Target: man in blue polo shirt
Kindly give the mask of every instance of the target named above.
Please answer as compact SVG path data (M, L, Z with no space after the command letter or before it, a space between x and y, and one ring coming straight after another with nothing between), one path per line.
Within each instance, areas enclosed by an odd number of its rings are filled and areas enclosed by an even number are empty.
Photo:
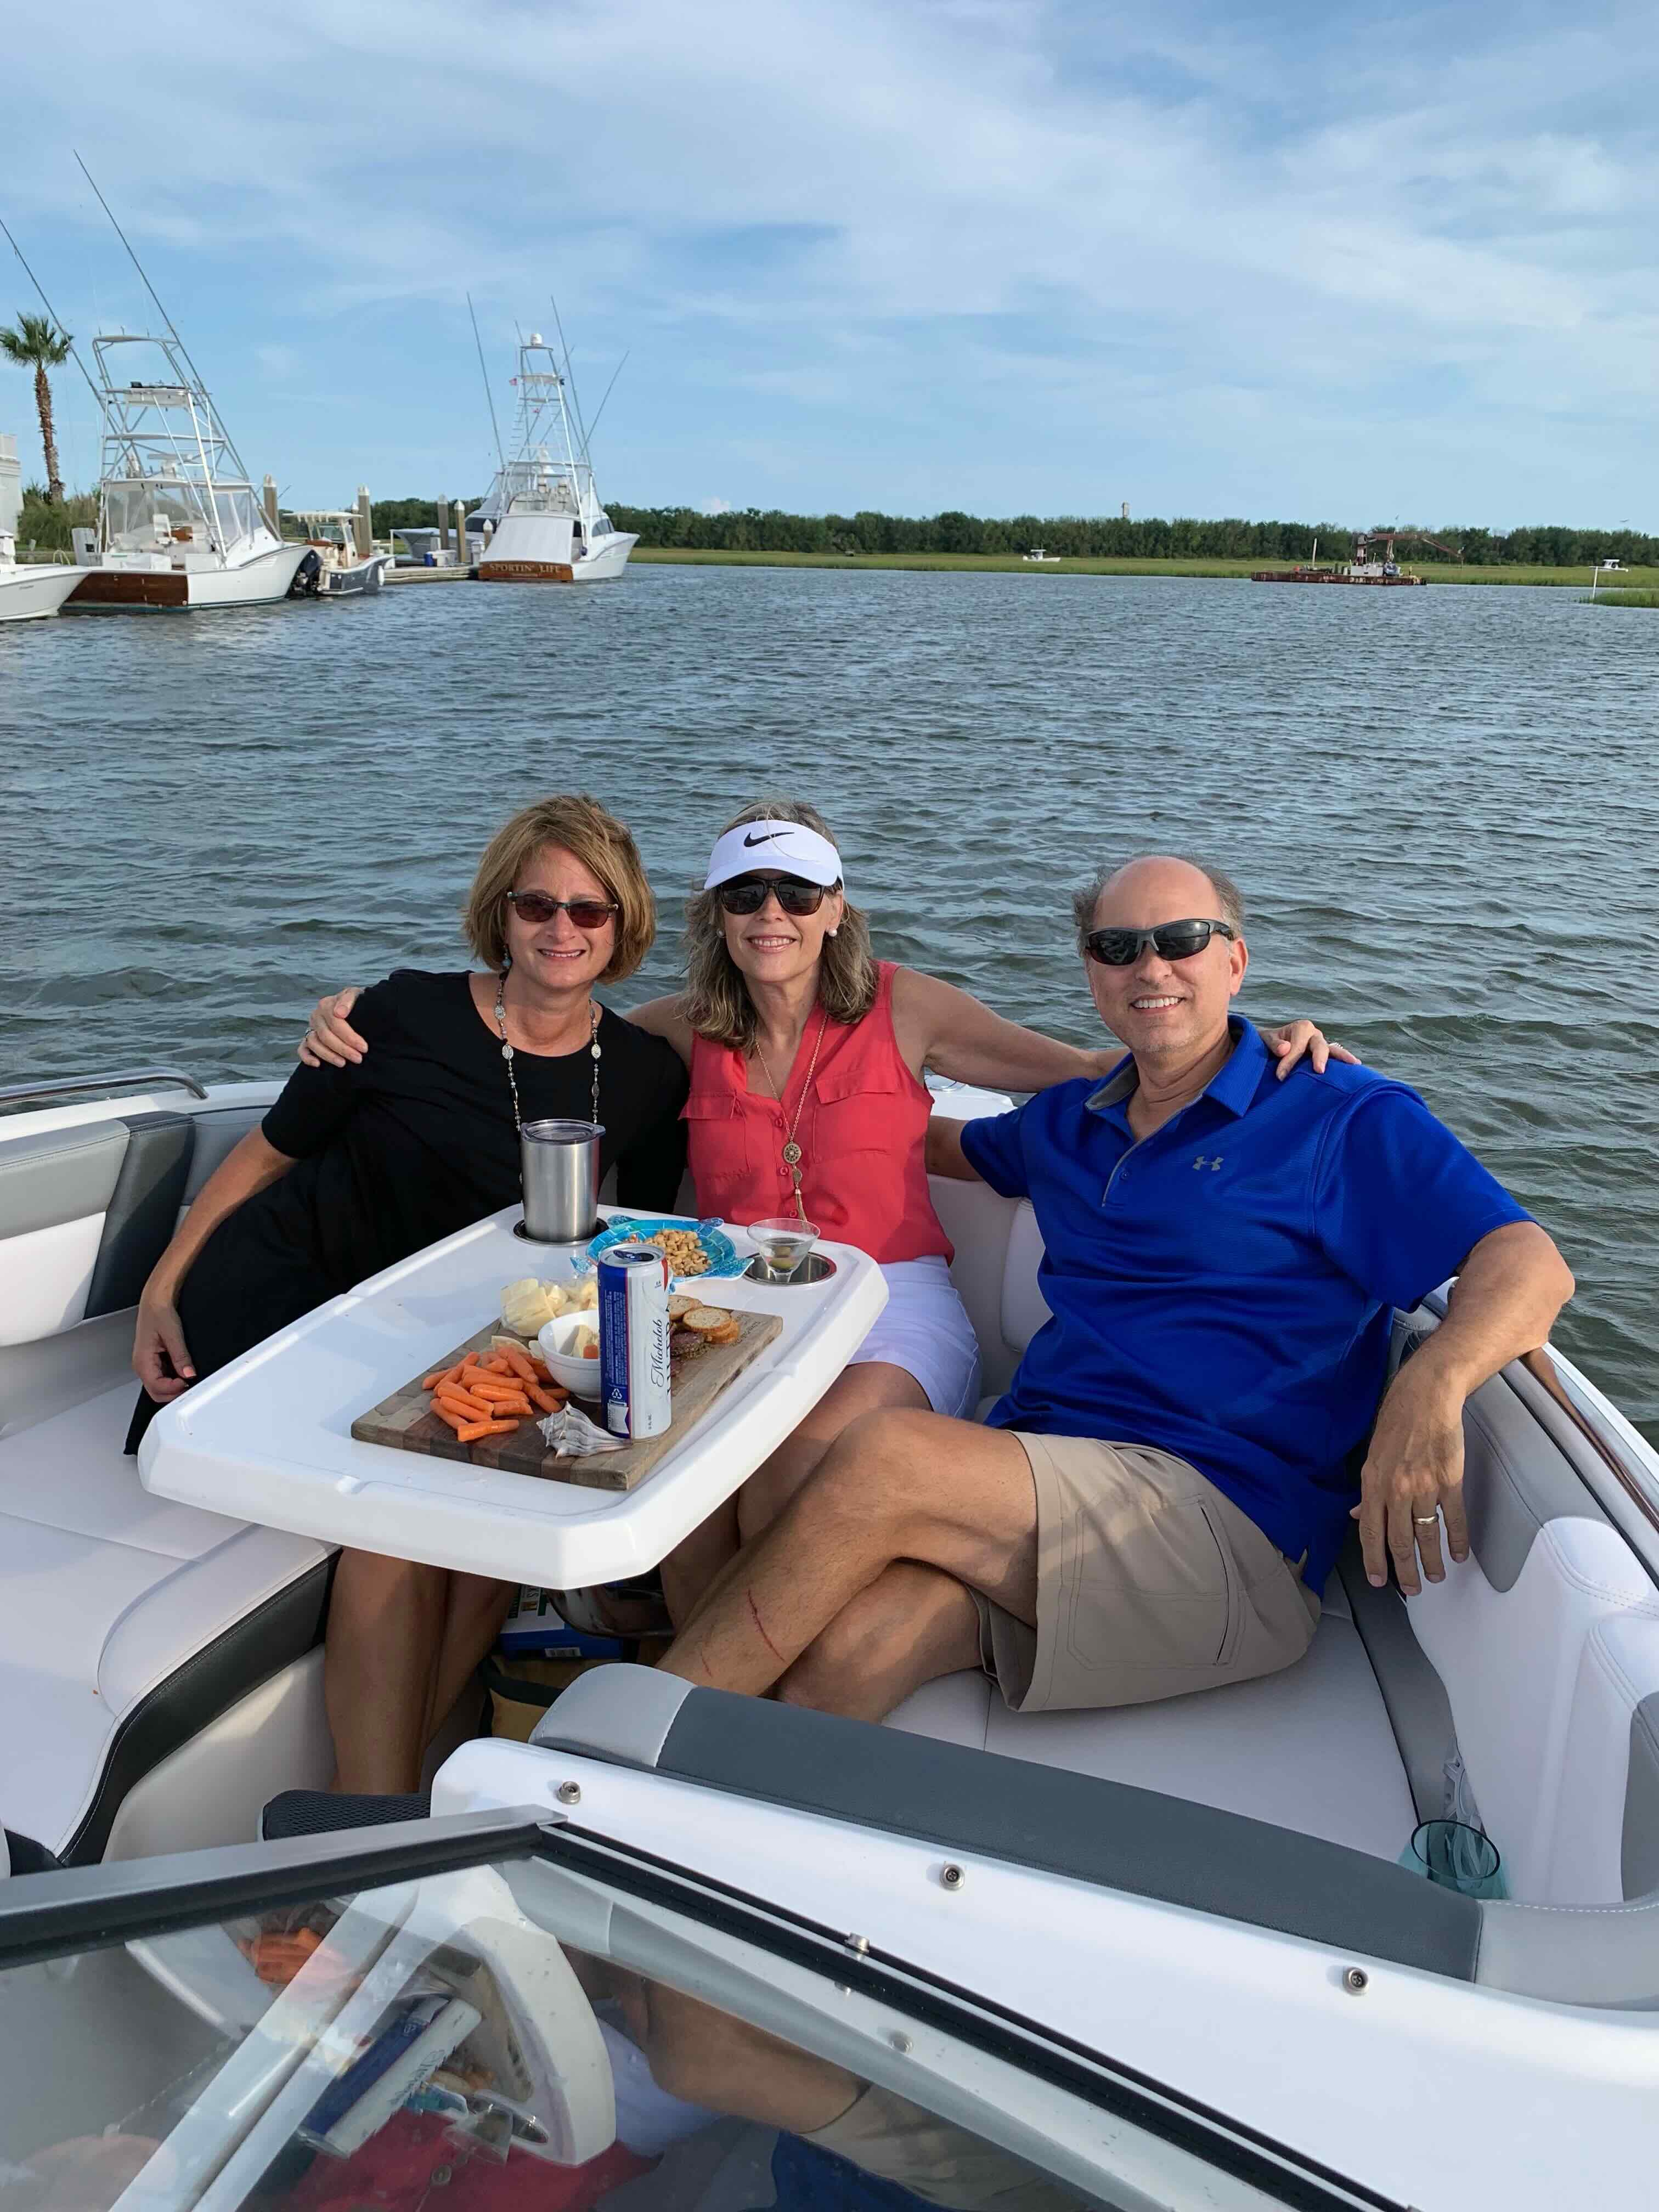
M1253 1026L1231 1011L1249 964L1238 893L1228 879L1182 858L1144 856L1078 895L1078 932L1096 1008L1129 1054L1109 1079L1055 1085L1008 1115L960 1123L933 1116L929 1166L1031 1200L1046 1248L1038 1280L1051 1312L984 1428L921 1412L884 1411L849 1425L778 1521L740 1555L663 1662L691 1680L877 1717L922 1681L982 1659L1019 1710L1137 1703L1270 1672L1303 1656L1350 1515L1359 1520L1367 1574L1380 1585L1390 1562L1407 1594L1443 1576L1443 1539L1455 1561L1468 1553L1461 1495L1463 1401L1507 1361L1543 1343L1573 1281L1550 1238L1407 1087L1356 1066L1280 1073ZM1391 1319L1455 1273L1446 1318L1382 1398ZM1350 1470L1371 1431L1362 1475Z

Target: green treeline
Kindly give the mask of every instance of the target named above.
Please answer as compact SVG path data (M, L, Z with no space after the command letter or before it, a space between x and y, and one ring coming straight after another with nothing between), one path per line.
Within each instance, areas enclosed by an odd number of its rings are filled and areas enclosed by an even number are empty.
M608 510L617 528L638 534L644 546L698 550L842 555L1018 555L1038 546L1060 557L1281 561L1312 558L1316 538L1321 558L1346 558L1354 534L1352 525L1225 520L1049 517L980 518L951 509L927 518L890 516L875 511L813 516L752 508L709 514L685 507L641 508L613 503ZM1612 557L1632 566L1659 566L1659 537L1626 529L1581 530L1556 526L1526 526L1504 532L1445 524L1428 533L1476 566L1583 567ZM95 520L95 499L81 495L49 507L39 486L28 487L17 534L20 544L68 550L70 525ZM375 500L374 512L377 532L439 523L434 499ZM1444 559L1430 546L1402 540L1401 556L1419 565Z
M1352 526L1266 521L1025 516L985 520L952 510L926 518L892 517L876 512L809 516L750 508L709 515L688 507L637 509L613 503L608 509L617 527L636 533L646 546L738 551L786 551L797 553L1011 555L1040 545L1052 555L1078 558L1307 560L1317 538L1322 557L1346 558L1354 532ZM1634 565L1659 562L1659 538L1628 530L1577 530L1552 525L1520 528L1506 532L1444 525L1429 532L1475 565L1575 566L1615 557ZM1443 559L1428 546L1401 543L1401 556L1418 562Z

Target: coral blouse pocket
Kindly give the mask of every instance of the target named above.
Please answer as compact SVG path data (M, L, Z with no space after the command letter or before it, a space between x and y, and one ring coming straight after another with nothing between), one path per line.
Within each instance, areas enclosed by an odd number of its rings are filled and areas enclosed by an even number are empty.
M857 1153L883 1152L902 1162L915 1133L908 1123L916 1116L914 1106L907 1118L907 1096L897 1081L885 1073L866 1066L854 1074L828 1072L817 1079L811 1112L811 1138L816 1157L824 1163Z
M726 1201L747 1188L750 1173L749 1134L738 1101L726 1095L693 1094L687 1100L680 1116L687 1124L688 1165L696 1190L699 1212L729 1218L738 1218Z

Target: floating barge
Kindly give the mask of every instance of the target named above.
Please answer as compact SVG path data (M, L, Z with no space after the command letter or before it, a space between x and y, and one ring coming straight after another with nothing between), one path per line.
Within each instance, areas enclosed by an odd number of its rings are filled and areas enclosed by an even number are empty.
M1251 573L1251 581L1274 583L1337 585L1381 587L1425 587L1428 580L1400 566L1395 556L1395 538L1405 537L1429 544L1454 559L1462 560L1461 550L1443 545L1419 532L1376 532L1357 535L1352 556L1348 562L1320 566L1316 564L1317 538L1315 542L1315 562L1285 569L1266 569Z

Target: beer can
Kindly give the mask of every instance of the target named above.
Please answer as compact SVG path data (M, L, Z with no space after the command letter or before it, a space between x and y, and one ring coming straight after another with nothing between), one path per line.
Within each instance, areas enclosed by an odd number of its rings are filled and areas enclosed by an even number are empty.
M611 1247L597 1257L600 1392L606 1425L612 1433L634 1440L665 1432L672 1420L667 1255L659 1245L628 1241Z

